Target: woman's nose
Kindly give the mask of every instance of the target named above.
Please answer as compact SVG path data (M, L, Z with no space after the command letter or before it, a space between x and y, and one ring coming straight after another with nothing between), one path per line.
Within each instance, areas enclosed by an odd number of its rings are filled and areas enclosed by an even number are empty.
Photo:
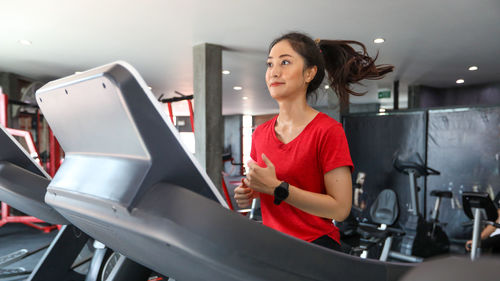
M271 76L274 77L279 77L280 73L279 68L275 67L274 66L271 70Z

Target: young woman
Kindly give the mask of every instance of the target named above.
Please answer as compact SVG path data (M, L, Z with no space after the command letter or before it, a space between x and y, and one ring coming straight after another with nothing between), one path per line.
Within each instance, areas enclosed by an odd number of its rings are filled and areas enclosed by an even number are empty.
M248 207L252 199L260 196L263 224L289 235L333 249L340 250L340 235L332 220L341 221L347 217L350 211L352 198L352 189L351 174L353 167L346 138L341 124L326 115L315 110L307 104L307 99L321 84L326 72L328 72L329 83L339 97L342 103L346 103L350 94L361 95L349 89L350 84L358 82L363 79L378 79L392 70L393 66L376 66L373 59L369 57L363 44L353 41L313 40L306 35L298 33L289 33L278 38L271 43L267 60L266 83L271 95L279 104L279 114L271 120L257 127L252 136L251 161L247 175L242 184L235 189L235 199L240 207ZM349 44L357 45L362 48L363 53L356 52Z

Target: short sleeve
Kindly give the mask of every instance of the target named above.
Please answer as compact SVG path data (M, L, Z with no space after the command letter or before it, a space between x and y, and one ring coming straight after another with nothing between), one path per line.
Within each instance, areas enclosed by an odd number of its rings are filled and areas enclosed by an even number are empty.
M348 144L347 139L345 133L343 129L340 125L330 127L328 130L325 130L324 135L321 137L319 154L320 164L322 168L324 174L339 167L346 166L350 167L351 173L355 170L351 158Z
M251 147L250 156L253 161L257 162L257 152L255 146L255 131L253 135L252 133L252 138Z

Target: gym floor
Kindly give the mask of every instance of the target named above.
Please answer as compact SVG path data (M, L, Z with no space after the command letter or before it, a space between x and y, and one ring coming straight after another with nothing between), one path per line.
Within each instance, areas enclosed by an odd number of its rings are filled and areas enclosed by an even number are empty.
M0 227L0 257L7 255L21 249L27 249L30 253L45 246L48 246L57 234L58 230L54 230L49 233L44 233L44 232L20 223L10 223ZM27 279L38 263L43 256L48 247L44 248L44 249L6 266L0 268L0 269L12 269L21 267L26 269L27 273L22 275L6 277L0 277L0 280L5 281L18 281ZM81 261L86 258L90 257L91 253L84 246L84 249L77 260L77 262ZM87 271L89 263L87 262L75 268L75 271L82 273Z
M23 224L15 223L10 223L0 227L0 257L11 253L21 249L26 249L30 252L49 244L57 234L57 229L49 233L46 233ZM1 268L4 269L11 269L19 267L24 267L29 273L33 270L47 249L44 249L16 262ZM30 275L26 274L27 275L13 276L5 278L0 277L0 280L7 280L11 281L18 280L24 280Z

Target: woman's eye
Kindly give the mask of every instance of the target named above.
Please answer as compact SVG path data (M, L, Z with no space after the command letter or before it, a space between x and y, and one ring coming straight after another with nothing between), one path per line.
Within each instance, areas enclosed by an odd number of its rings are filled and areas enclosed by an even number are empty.
M291 63L287 60L284 60L280 63L283 65L287 65Z
M267 64L267 67L272 67L272 63L270 62L265 63Z

